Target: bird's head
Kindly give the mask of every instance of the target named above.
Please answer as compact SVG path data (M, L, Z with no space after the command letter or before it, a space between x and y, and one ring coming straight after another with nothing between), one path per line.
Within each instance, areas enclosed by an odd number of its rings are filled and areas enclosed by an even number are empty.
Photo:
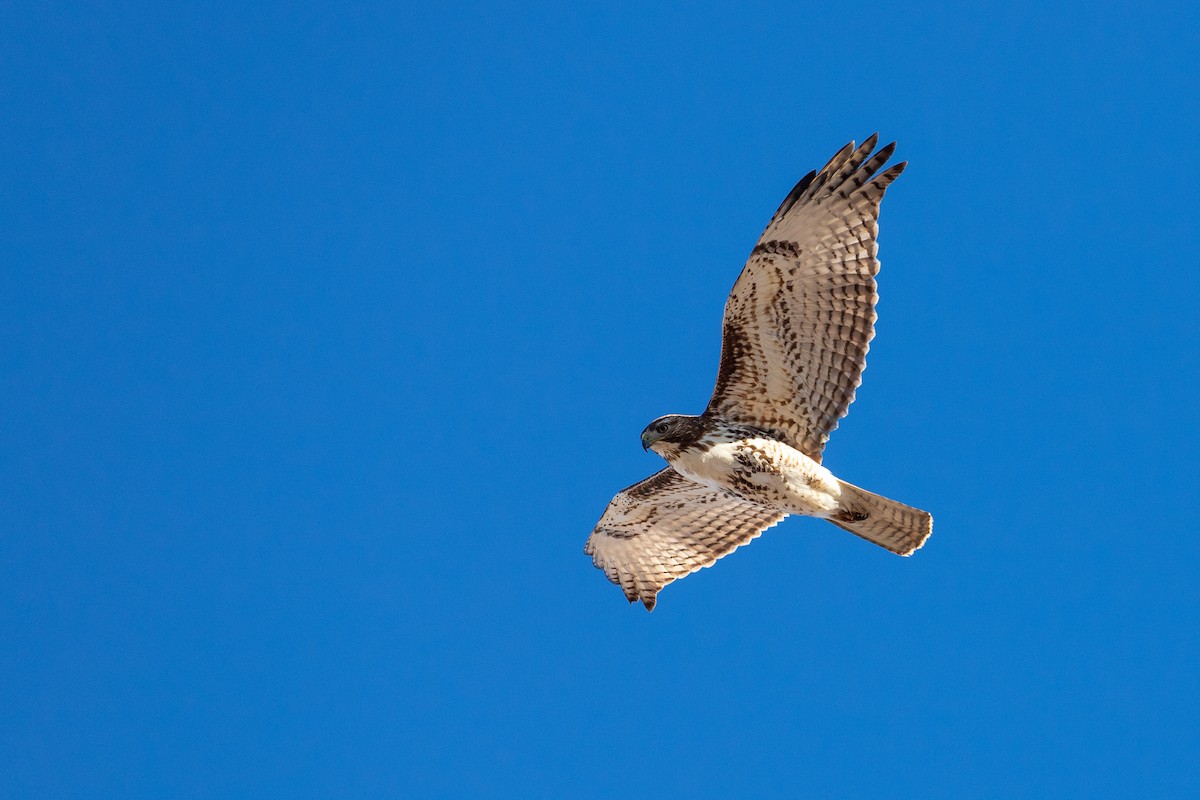
M673 414L660 417L647 425L640 436L644 450L652 450L667 459L679 453L680 449L695 443L703 435L705 427L701 417Z

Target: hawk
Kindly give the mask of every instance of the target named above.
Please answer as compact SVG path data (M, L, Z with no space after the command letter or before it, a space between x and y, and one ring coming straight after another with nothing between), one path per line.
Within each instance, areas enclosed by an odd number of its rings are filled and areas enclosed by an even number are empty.
M900 555L910 555L924 544L932 529L932 515L841 481L821 464L823 447L856 395L876 320L877 221L884 192L907 165L904 161L879 172L895 151L894 141L876 152L877 134L857 146L849 142L820 170L808 173L786 196L753 249L727 300L724 313L722 347L716 386L706 409L698 416L670 414L652 421L641 433L642 447L661 455L670 466L616 494L588 539L584 550L631 603L639 599L651 611L662 587L718 560L792 514L818 517Z

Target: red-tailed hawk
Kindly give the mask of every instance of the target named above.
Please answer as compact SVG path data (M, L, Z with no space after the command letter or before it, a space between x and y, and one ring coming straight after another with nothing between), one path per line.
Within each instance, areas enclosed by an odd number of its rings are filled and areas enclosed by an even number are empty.
M642 433L643 447L662 455L671 466L615 495L587 542L584 550L632 602L638 599L651 611L662 587L716 561L791 514L817 516L900 555L909 555L922 546L932 531L932 515L842 482L820 464L824 445L855 397L876 320L877 221L883 193L906 166L906 161L879 172L895 150L892 142L873 155L877 134L858 147L849 142L824 167L805 176L785 198L752 251L728 299L724 316L722 351L716 387L705 411L700 416L668 415L651 422Z

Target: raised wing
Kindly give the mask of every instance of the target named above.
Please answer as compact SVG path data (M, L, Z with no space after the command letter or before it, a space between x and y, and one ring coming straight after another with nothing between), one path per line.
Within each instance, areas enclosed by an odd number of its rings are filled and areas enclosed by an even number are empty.
M878 137L874 134L858 148L851 141L818 172L809 173L784 200L766 228L732 290L725 309L721 361L716 385L706 413L763 428L820 462L825 442L856 396L876 318L877 220L884 191L906 166L905 161L876 174L896 148L893 142L872 156Z
M658 592L669 583L713 563L786 517L786 513L748 502L722 491L696 483L668 468L616 494L586 543L584 550L612 582L620 585L630 603L640 599L648 610L653 610Z

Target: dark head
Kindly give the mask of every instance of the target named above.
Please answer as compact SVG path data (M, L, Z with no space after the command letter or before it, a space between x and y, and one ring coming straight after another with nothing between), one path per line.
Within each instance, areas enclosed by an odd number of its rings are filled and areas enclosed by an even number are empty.
M642 432L641 439L644 449L651 449L665 457L676 454L679 450L695 443L704 435L707 428L703 417L671 414L659 418L650 423Z

